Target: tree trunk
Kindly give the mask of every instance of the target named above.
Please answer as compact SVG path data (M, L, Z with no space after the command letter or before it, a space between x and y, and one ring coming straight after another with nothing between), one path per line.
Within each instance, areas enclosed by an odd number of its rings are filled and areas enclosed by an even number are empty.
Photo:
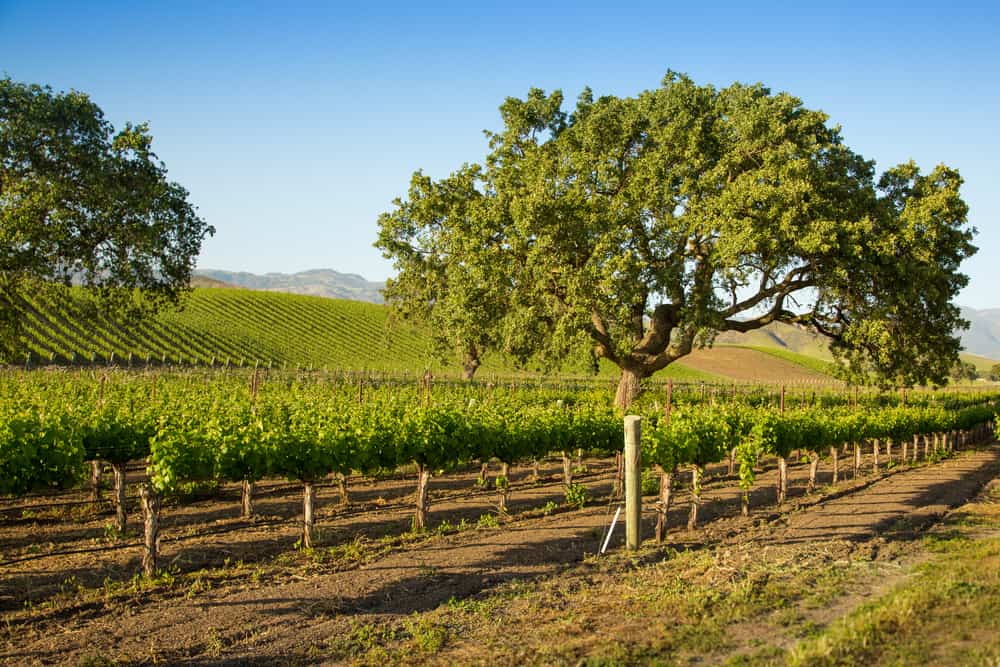
M349 493L347 483L347 476L342 473L337 473L337 482L339 497L339 501L341 506L345 507L349 505Z
M854 442L854 479L857 479L860 475L861 471L862 457L861 450L861 446L860 442Z
M839 480L839 452L836 446L832 446L830 450L832 462L832 483L837 484Z
M90 462L90 476L91 500L95 503L99 502L101 498L101 487L100 489L101 479L102 465L100 461L95 460Z
M148 577L152 577L156 575L159 540L158 528L160 505L160 498L158 494L144 484L140 489L141 500L144 517L144 551L142 559L142 566L144 574Z
M462 379L467 381L471 381L481 364L480 359L467 357L466 358L463 364Z
M915 463L917 462L919 454L919 447L920 435L915 433L914 438L912 456L912 462Z
M311 549L313 545L312 538L314 523L315 489L312 482L303 482L303 529L301 543L303 549Z
M787 496L787 484L788 478L787 465L787 461L785 457L779 455L778 460L778 492L777 501L779 505L785 503Z
M892 466L893 462L893 455L892 450L893 442L891 438L887 438L885 444L886 448L886 452L887 466Z
M478 486L485 486L488 473L489 466L488 461L483 461L481 465L479 476L477 482Z
M113 476L114 480L114 501L116 512L115 528L119 533L123 533L126 529L127 518L126 513L126 463L112 463Z
M728 457L728 476L731 477L735 475L735 467L736 447L730 450Z
M901 455L901 463L907 463L909 459L908 460L909 448L909 443L908 439L904 438L901 441L901 446L902 450Z
M567 490L572 486L573 480L573 475L572 462L569 456L567 456L566 452L561 452L564 478L564 484Z
M532 481L537 482L540 478L540 463L538 459L534 459L532 462Z
M673 472L667 472L660 469L659 504L656 529L656 536L657 544L661 544L666 535L668 516L672 495Z
M701 486L702 468L695 464L692 468L692 483L690 509L687 527L688 530L693 530L697 524L698 511L701 501L700 492L701 494Z
M810 461L809 472L809 476L807 488L807 493L814 493L816 486L816 480L820 456L815 452L809 452Z
M639 395L641 390L641 380L648 376L637 369L627 368L623 368L621 374L618 385L615 398L615 407L622 409L627 409Z
M878 438L874 438L872 442L873 460L873 474L879 474L879 464L880 446L880 442Z
M501 465L500 475L496 478L496 485L498 493L498 507L500 515L506 515L508 511L508 505L510 494L510 465L504 462Z
M750 489L743 489L741 495L741 515L745 517L749 517L750 493Z
M244 479L242 483L241 498L241 518L251 518L254 514L254 506L253 502L254 486L254 482L250 480Z
M425 529L427 524L427 515L429 507L429 503L428 488L430 476L430 470L422 464L418 464L418 480L415 503L415 513L413 523L413 527L414 531L421 531Z

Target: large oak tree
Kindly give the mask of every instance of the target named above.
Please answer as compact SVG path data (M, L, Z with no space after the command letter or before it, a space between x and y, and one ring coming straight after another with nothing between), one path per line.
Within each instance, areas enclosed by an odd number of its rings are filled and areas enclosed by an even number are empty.
M437 313L436 329L483 333L480 341L520 357L559 359L583 342L622 370L615 404L625 407L637 396L641 381L727 330L746 332L779 321L806 326L828 336L846 372L890 383L942 382L955 361L960 344L952 332L965 324L952 300L968 279L958 270L963 259L974 253L957 171L942 165L923 175L914 163L895 166L876 178L874 164L849 149L824 113L806 108L798 98L757 85L703 86L671 71L658 88L625 98L582 93L572 113L564 112L562 94L532 89L525 99L508 98L500 108L504 128L490 135L490 150L482 166L468 166L440 183L416 174L410 196L381 217L378 247L395 262L400 275L389 286L390 301L413 312Z
M84 92L54 93L50 88L24 84L0 78L0 358L9 357L16 346L25 289L37 290L56 283L80 282L99 291L105 306L133 314L177 301L187 288L203 238L215 231L196 214L185 189L166 178L166 168L151 150L152 139L145 125L127 125L117 132Z

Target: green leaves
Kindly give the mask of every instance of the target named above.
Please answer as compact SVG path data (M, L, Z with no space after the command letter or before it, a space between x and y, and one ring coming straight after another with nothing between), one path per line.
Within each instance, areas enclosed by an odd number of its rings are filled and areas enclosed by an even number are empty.
M215 231L198 217L184 189L166 179L166 168L151 151L152 138L146 125L128 125L117 134L88 96L78 92L60 93L35 85L27 85L0 78L0 307L6 315L16 309L28 281L75 280L97 287L107 305L136 312L176 301L187 288L202 239ZM0 353L9 352L17 333L16 323L0 333ZM136 287L145 291L141 297L132 292Z
M958 350L952 331L962 324L952 300L967 279L958 271L962 260L974 253L957 171L941 166L925 177L911 163L887 171L876 185L874 164L850 150L824 112L806 108L800 99L759 85L703 86L670 71L660 87L628 97L582 95L572 114L562 110L562 94L531 89L525 99L509 98L501 105L502 129L490 135L490 151L481 165L465 166L440 182L416 173L408 196L380 218L379 246L400 272L388 290L401 312L420 312L435 323L444 348L500 349L522 360L541 358L557 361L584 345L624 369L623 381L650 376L724 330L748 331L778 320L810 326L833 339L835 351L851 374L871 380L908 383L940 380ZM620 408L631 402L630 392L620 392Z

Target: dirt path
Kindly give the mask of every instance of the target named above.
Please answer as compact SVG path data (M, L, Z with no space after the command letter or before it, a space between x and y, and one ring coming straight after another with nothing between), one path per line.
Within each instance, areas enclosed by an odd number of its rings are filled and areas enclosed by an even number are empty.
M110 609L100 600L67 613L35 611L32 622L10 633L0 652L0 659L7 664L77 664L84 658L97 655L129 663L266 664L289 661L320 662L309 650L331 638L349 634L360 621L387 620L433 609L453 598L461 600L506 581L530 579L559 573L596 550L609 515L605 505L518 521L500 528L461 531L394 548L368 562L346 567L342 561L314 560L279 578L255 577L252 568L214 588L192 588L191 595L145 596L140 592L132 599L116 599ZM965 500L1000 469L1000 445L962 454L946 462L902 471L870 483L860 479L840 487L863 486L853 493L804 507L776 519L788 522L765 538L776 542L864 538L876 534L903 535L900 520L910 521L909 530ZM771 471L760 476L756 516L711 523L702 530L674 532L670 540L676 546L732 540L756 518L775 519L776 507L759 504L771 495ZM724 481L707 486L702 516L708 519L737 514L738 488ZM538 502L559 491L544 484L531 494L525 486L520 502ZM682 495L670 521L676 526L687 512ZM405 512L401 507L376 520L402 521ZM472 517L488 502L484 495L465 510ZM595 490L610 483L599 476L591 480ZM359 517L354 529L377 518ZM646 535L651 535L652 516L647 516ZM805 486L799 471L797 487Z
M792 542L835 540L839 539L857 541L879 536L889 539L899 539L919 533L920 528L934 521L950 509L968 500L988 481L1000 473L1000 445L985 450L968 452L937 464L891 474L854 493L825 502L801 512L789 515L786 529L774 536L777 541Z

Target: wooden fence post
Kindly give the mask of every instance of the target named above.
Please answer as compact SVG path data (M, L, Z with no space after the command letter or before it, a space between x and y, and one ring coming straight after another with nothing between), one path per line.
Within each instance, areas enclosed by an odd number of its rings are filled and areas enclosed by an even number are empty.
M633 415L624 417L625 447L625 491L626 529L626 548L631 551L638 550L641 539L640 529L641 515L641 417Z

